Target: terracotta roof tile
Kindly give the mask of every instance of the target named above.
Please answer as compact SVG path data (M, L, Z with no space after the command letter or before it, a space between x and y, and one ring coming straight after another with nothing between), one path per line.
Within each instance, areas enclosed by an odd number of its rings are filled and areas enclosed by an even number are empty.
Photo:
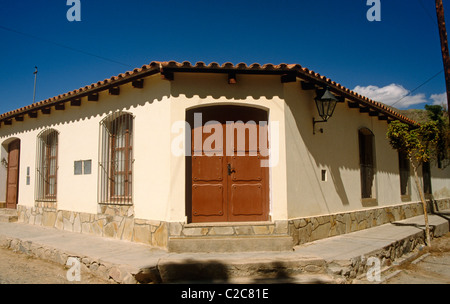
M344 93L353 98L358 102L374 107L386 113L390 113L394 117L415 125L414 121L394 111L383 104L361 95L324 76L298 64L287 64L283 63L276 65L268 63L261 66L259 63L254 63L249 66L245 63L239 63L235 65L229 62L222 64L212 62L207 65L203 62L199 61L192 65L188 60L181 63L174 61L153 61L141 67L120 74L66 93L40 101L30 105L0 115L0 120L8 119L19 113L19 114L48 105L52 105L56 103L72 96L76 97L81 94L86 94L93 90L99 90L106 89L107 86L119 81L126 81L147 72L156 73L163 71L161 70L173 68L183 70L183 69L203 71L212 70L230 70L243 71L247 70L251 71L272 72L277 72L290 71L297 72L298 78L311 78L309 80L324 82L337 90L336 94Z

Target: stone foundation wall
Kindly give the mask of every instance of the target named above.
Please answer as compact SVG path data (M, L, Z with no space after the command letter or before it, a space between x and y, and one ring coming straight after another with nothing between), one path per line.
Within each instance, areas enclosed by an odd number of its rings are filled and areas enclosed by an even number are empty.
M123 240L137 242L159 247L166 248L168 237L168 227L167 222L138 219L134 217L134 210L133 206L104 205L98 205L98 213L94 214L56 209L56 203L50 204L47 202L37 202L34 208L18 205L18 221L24 223L56 228L62 230L74 232L91 234L104 237L108 237Z
M320 216L300 218L272 222L187 224L183 223L149 220L134 218L134 206L99 205L97 214L70 211L57 209L56 203L46 202L37 202L34 208L18 205L18 221L24 223L45 226L73 232L84 233L142 243L167 249L169 237L207 237L216 236L220 237L292 235L294 246L320 239L365 229L423 214L422 203L418 202L377 208L372 208L359 211L332 214ZM432 201L429 205L429 210L441 210L450 208L450 198L437 201Z
M289 230L294 241L294 245L298 245L325 238L361 230L416 216L423 214L423 206L421 202L414 202L386 207L372 208L359 211L332 214L320 216L291 219L289 221ZM450 198L436 201L429 201L427 211L450 209Z

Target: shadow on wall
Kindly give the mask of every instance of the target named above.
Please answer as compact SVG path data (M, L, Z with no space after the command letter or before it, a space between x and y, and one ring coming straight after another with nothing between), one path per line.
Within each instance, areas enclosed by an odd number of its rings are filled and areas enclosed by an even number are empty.
M249 99L258 100L262 98L270 100L276 97L283 98L283 87L280 81L280 76L274 75L237 75L237 84L228 84L228 74L214 74L192 73L187 74L181 73L177 73L171 87L171 95L175 97L180 97L183 95L187 98L197 98L204 99L208 97L215 99L220 99L224 98L228 100L236 101Z
M338 103L333 116L326 123L316 124L316 131L313 135L313 117L318 118L317 111L314 100L316 95L314 90L302 91L298 84L288 84L285 89L286 105L285 111L286 117L287 146L288 160L291 164L287 168L289 176L303 176L302 180L291 178L287 185L292 189L304 189L314 193L316 202L320 202L328 212L336 212L336 207L338 203L334 203L334 209L330 209L335 191L339 199L339 206L347 206L356 202L365 207L377 207L377 200L370 200L360 202L361 196L360 163L358 130L364 127L368 128L374 133L375 151L374 157L376 173L398 174L398 166L396 160L384 155L385 151L392 151L395 156L395 150L391 150L389 144L384 145L385 135L383 127L374 121L375 118L353 109L349 109L346 103ZM316 172L323 167L332 182L333 187L321 180L321 172ZM377 160L378 153L382 156L384 160ZM298 190L296 197L300 197L302 191ZM324 133L319 132L318 128L324 128ZM298 201L294 195L290 201ZM373 180L375 187L377 186L377 181ZM323 213L325 210L318 210ZM387 124L383 121L379 123ZM387 163L385 158L389 158ZM303 172L299 171L303 168Z

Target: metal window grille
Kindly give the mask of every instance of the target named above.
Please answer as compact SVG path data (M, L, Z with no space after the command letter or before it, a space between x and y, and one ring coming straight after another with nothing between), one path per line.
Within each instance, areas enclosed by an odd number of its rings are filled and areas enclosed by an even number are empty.
M133 157L133 117L130 113L116 112L103 120L100 124L99 173L99 189L98 202L104 204L132 205L132 187Z
M52 129L48 129L40 133L37 142L37 152L36 183L35 200L56 201L57 193L57 182L58 160L58 132Z

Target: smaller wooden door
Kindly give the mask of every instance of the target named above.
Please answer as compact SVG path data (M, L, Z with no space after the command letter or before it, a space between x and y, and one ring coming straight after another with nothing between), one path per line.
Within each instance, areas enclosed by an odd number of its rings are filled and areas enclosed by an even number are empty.
M8 147L8 158L7 181L6 204L6 208L17 209L18 195L19 169L20 142L20 140L18 139L10 143Z

